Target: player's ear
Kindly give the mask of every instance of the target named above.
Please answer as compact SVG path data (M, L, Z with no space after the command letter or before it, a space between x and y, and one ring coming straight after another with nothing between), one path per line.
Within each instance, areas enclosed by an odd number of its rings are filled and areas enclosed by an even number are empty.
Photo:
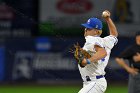
M97 35L98 34L98 30L96 29L94 29L94 31Z
M99 35L103 34L102 33L102 30L96 30L96 34Z
M98 30L100 36L102 34L102 30Z

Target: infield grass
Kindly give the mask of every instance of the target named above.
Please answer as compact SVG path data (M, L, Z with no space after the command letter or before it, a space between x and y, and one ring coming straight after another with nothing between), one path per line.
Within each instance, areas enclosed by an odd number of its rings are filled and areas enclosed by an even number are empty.
M7 85L9 86L0 86L0 93L78 93L78 91L82 88L79 86L29 86L29 85L27 86L23 85L25 86L20 85L20 86L15 85L17 86L13 85L15 86ZM107 91L104 93L127 93L127 86L111 85L109 87L108 85Z

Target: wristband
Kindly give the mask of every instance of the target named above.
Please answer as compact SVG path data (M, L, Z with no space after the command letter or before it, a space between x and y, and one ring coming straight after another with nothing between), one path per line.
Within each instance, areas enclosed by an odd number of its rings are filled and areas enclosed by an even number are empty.
M89 59L86 59L87 64L90 64L91 63Z

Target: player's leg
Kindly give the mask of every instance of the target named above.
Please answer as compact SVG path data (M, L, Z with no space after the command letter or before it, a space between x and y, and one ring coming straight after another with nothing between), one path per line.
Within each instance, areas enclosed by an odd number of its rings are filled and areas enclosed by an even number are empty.
M95 82L91 82L87 85L86 85L77 93L104 93L106 89L107 85L106 80L102 79L104 80L98 80Z
M83 86L83 88L77 93L89 93L91 89L95 87L96 85L96 83L94 82L90 82L90 83ZM98 93L96 91L93 92Z
M100 78L102 79L98 79L94 88L93 88L87 93L94 93L94 92L97 93L105 93L107 87L107 83L105 79L106 78ZM96 91L97 92L95 92L95 91Z

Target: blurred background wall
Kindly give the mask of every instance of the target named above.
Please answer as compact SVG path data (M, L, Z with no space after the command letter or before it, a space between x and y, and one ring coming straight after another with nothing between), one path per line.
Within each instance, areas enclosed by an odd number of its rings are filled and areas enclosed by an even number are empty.
M75 60L73 58L73 54L70 53L69 50L75 42L79 42L82 47L84 43L84 38L83 34L84 28L82 28L80 24L86 22L88 18L92 17L96 17L101 18L101 12L106 9L112 12L112 18L116 25L119 33L119 40L118 44L114 47L112 51L111 58L108 65L106 69L106 77L109 82L127 82L128 77L127 73L118 66L114 59L117 55L129 45L133 44L135 41L135 32L140 31L140 9L139 5L140 1L138 0L0 0L0 80L1 84L9 83L13 82L17 83L22 82L44 84L56 84L60 83L73 84L81 84L82 82ZM107 24L102 19L103 23L103 32L102 37L107 36L108 32Z

